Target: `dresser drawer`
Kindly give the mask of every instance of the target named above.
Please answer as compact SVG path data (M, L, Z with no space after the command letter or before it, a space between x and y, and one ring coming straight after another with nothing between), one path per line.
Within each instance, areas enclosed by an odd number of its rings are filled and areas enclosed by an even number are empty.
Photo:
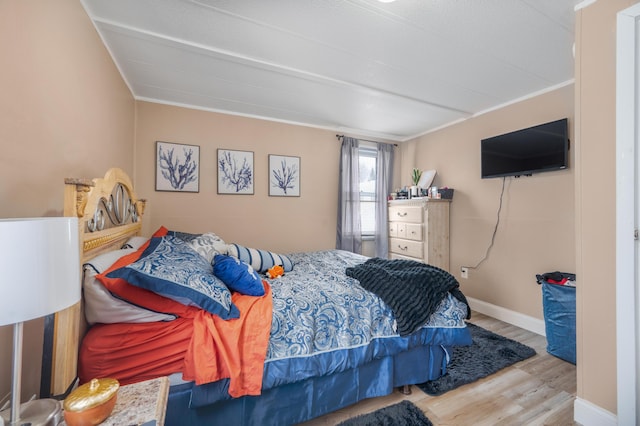
M396 237L406 239L410 239L416 241L422 241L422 224L418 223L411 223L395 222L395 235L389 235L392 237Z
M393 206L389 208L389 221L397 221L415 223L422 223L422 218L423 208L418 206Z
M390 222L389 225L389 237L398 237L398 227L399 223L395 222Z
M409 239L417 241L422 241L423 237L422 226L424 226L420 223L407 223L405 224L400 224L400 226L403 226L405 231L403 237Z
M398 259L411 260L420 262L424 263L424 260L421 258L415 258L395 253L391 253L389 257L389 259Z
M389 248L391 252L407 256L421 258L423 257L423 244L417 241L413 241L395 238L391 238L390 241Z

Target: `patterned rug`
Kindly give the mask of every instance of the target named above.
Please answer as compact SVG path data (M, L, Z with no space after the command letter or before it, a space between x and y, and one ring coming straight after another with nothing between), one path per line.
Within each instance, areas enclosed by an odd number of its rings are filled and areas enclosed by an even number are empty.
M407 400L403 400L402 402L380 409L371 413L361 415L342 422L337 426L433 426L432 422L428 419L420 409L411 402Z
M495 373L504 368L531 357L536 354L534 349L518 342L496 334L473 324L467 323L474 343L470 346L460 346L454 348L450 363L447 368L447 373L438 379L416 385L428 395L436 396Z

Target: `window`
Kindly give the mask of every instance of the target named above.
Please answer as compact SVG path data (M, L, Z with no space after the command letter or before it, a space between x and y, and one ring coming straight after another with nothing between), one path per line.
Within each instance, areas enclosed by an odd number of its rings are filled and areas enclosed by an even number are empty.
M363 236L374 236L375 232L375 213L376 171L377 151L373 148L360 146L359 151L359 177L361 228L361 232Z

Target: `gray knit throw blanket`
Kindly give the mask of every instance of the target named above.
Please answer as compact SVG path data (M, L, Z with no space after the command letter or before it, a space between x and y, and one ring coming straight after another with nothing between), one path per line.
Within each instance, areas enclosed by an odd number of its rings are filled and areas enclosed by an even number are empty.
M466 298L459 289L459 283L451 274L437 267L412 260L371 258L362 264L346 269L346 275L358 280L362 287L380 297L392 310L395 316L398 327L398 333L402 336L407 336L423 326L431 315L437 308L448 292L467 305L467 320L470 316L470 311Z

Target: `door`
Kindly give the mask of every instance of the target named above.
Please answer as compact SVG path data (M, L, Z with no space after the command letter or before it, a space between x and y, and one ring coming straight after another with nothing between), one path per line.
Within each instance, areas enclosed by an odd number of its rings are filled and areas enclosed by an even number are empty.
M640 370L640 341L639 337L640 293L638 279L639 252L638 247L638 227L640 223L640 213L638 207L640 200L639 164L640 144L639 130L640 122L640 68L638 64L640 60L640 3L618 13L617 32L617 76L616 109L617 113L616 132L616 289L617 351L617 422L621 425L638 425L640 420L639 402L640 394L640 384L638 377Z

